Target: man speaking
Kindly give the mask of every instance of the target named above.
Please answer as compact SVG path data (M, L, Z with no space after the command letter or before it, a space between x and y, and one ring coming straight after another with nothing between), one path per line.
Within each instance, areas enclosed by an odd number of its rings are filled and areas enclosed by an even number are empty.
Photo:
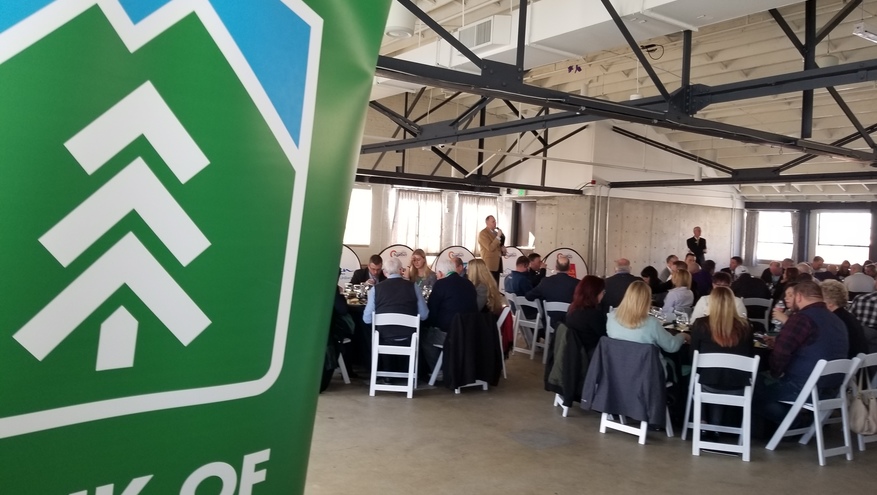
M499 284L499 277L502 270L502 257L506 252L504 245L505 237L501 230L497 228L495 217L491 215L486 217L486 227L478 234L478 244L480 255L497 282Z

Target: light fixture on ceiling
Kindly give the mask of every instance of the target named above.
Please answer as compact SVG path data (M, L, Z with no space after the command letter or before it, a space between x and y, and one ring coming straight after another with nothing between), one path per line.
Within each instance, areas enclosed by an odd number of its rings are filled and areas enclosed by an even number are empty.
M816 58L816 63L820 68L837 66L839 64L839 60L837 56L829 54L827 54L817 57Z
M637 60L636 73L636 92L630 95L629 98L630 101L638 100L643 98L643 96L639 91L639 60Z
M852 34L873 43L877 43L877 30L863 22L856 23Z
M385 30L385 34L390 37L399 39L412 37L414 33L415 24L417 17L412 13L399 3L394 1L391 6Z

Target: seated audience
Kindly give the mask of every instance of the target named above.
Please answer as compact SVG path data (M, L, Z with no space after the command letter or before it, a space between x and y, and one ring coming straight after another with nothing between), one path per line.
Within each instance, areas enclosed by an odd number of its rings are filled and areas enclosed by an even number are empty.
M524 297L523 296L533 288L530 281L529 272L529 259L524 256L519 256L516 261L516 269L505 278L504 287L506 294ZM526 319L533 319L536 315L536 310L530 307L523 308Z
M848 339L849 345L848 358L852 358L861 353L868 354L868 344L866 340L863 327L856 317L846 310L848 298L848 293L846 287L840 282L836 280L826 280L820 285L822 292L824 301L828 310L832 312L842 320L848 332Z
M771 299L771 293L764 281L759 278L752 277L747 268L741 265L737 267L735 272L736 278L730 287L737 297L744 298L756 298ZM758 318L763 316L762 314L755 314L751 317Z
M715 262L712 260L706 260L700 270L696 273L692 273L692 286L697 288L697 295L701 297L709 295L712 289L713 279L715 272Z
M534 252L529 255L528 256L529 263L528 274L530 282L533 287L537 286L546 275L546 266L539 254Z
M387 279L369 289L368 300L363 315L363 320L367 325L372 323L373 314L396 313L411 315L419 315L421 320L426 320L430 313L420 290L411 282L402 277L402 262L397 258L391 258L382 264ZM412 330L407 327L383 326L377 329L379 334L380 341L387 344L410 345Z
M679 261L676 255L670 254L666 259L666 265L659 275L659 279L663 282L667 282L670 281L670 277L676 266L676 262Z
M498 316L503 307L503 298L492 275L483 260L479 259L475 259L469 262L467 277L475 286L477 298L477 306L481 311L486 310Z
M652 292L653 296L657 294L661 293L661 289L662 283L659 278L657 270L652 266L646 266L641 272L640 276L643 281L647 283L650 288Z
M828 264L823 266L824 270L814 273L814 279L821 281L830 280L837 280L838 266L833 264Z
M663 328L659 320L649 315L651 300L651 292L645 282L636 281L629 286L622 302L616 310L608 314L606 330L609 338L656 345L668 353L677 352L689 338L688 333L682 332L674 336Z
M605 283L603 279L592 275L587 275L579 282L575 290L573 300L569 308L565 321L566 326L571 330L576 332L587 351L593 350L601 337L606 335L606 325L607 317L606 312L602 310L600 303L604 296Z
M824 260L821 256L815 256L810 264L814 274L818 272L825 271Z
M629 259L621 258L615 261L615 274L605 279L605 293L602 298L601 306L605 312L608 312L610 307L616 307L620 304L629 285L635 281L641 280L630 272L631 269Z
M799 273L796 267L789 267L784 269L783 273L778 284L775 285L771 296L774 304L779 300L785 296L785 289L788 284L796 282Z
M739 256L734 256L730 258L729 267L724 268L720 271L728 273L732 276L732 281L736 279L736 271L737 267L743 265L743 259Z
M823 358L828 361L847 358L849 345L847 331L842 320L830 312L823 301L822 290L816 282L799 282L793 289L792 308L794 312L785 323L776 339L764 338L768 343L773 342L773 348L769 360L770 373L760 375L754 390L753 408L762 416L778 425L788 412L789 406L778 401L795 401L818 361ZM820 382L820 389L835 390L840 385L839 376L833 374Z
M776 261L771 261L768 268L765 269L762 273L760 279L764 282L769 285L773 285L779 283L783 272L780 262Z
M796 267L799 271L799 275L802 274L807 274L812 275L813 273L813 268L808 264L803 262L796 265Z
M843 280L846 277L850 275L850 261L844 259L838 270L837 275L839 280Z
M850 311L857 319L863 327L866 339L869 346L869 353L877 352L877 291L873 291L868 293L857 296L850 307Z
M737 306L739 300L727 286L715 286L709 298L711 311L706 315L695 320L691 328L691 352L698 351L702 354L709 353L727 353L751 357L754 351L752 333L749 323L745 318L740 316ZM705 369L700 372L702 385L724 390L741 389L750 384L748 373L733 370Z
M408 279L418 286L433 286L437 279L435 274L426 263L426 257L425 252L421 249L417 249L412 253L411 264L408 269Z
M359 285L363 284L370 285L374 285L385 280L387 278L382 270L383 261L380 255L375 254L370 257L367 268L362 268L353 272L350 283L354 285Z
M793 307L794 303L794 294L795 296L794 288L799 282L790 282L785 284L782 299L783 303L782 307L776 304L773 307L771 316L773 321L774 320L778 321L780 325L784 324L792 314L794 311Z
M680 268L675 271L671 277L674 288L669 290L664 300L662 311L666 320L675 320L674 310L690 310L694 303L694 295L690 288L691 286L691 277L688 271Z
M569 259L563 256L559 256L555 265L556 274L552 276L543 278L539 284L525 294L526 300L531 300L540 299L544 301L571 303L574 291L578 284L578 280L568 274L570 266Z
M795 261L790 258L786 258L781 262L781 266L783 270L795 266Z
M872 278L877 278L877 267L874 263L870 263L866 262L863 266L863 273L868 276Z
M695 305L690 319L694 321L710 314L710 308L712 301L710 297L712 293L711 291L710 295L700 298ZM731 276L724 272L720 272L713 275L712 286L713 291L717 287L730 288ZM745 306L743 304L742 299L735 297L733 302L738 316L745 319L747 315Z
M427 373L434 368L441 351L433 344L443 344L454 318L457 314L478 312L477 299L477 293L474 286L463 274L463 266L462 261L456 262L459 258L452 259L442 259L436 265L438 279L434 286L428 302L429 314L431 315L421 349L421 355L427 365L426 369L421 368L421 371Z
M849 293L854 293L857 295L864 293L872 292L874 290L875 280L862 272L862 265L857 263L850 266L848 276L844 278L843 282Z

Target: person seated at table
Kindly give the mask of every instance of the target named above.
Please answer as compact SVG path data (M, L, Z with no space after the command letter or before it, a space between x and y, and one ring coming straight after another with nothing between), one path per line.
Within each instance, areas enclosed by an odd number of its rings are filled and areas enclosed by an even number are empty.
M403 266L399 258L391 258L384 262L382 268L386 277L384 281L369 289L368 300L363 315L363 321L367 324L372 324L373 314L398 313L410 315L419 315L421 320L426 320L430 312L423 298L421 290L412 283L402 277ZM378 328L380 343L394 345L409 345L413 329L388 325Z
M367 268L362 268L355 271L354 272L351 278L350 283L354 285L366 284L367 285L374 285L385 280L387 278L382 270L383 261L380 255L375 254L370 257Z
M429 298L428 305L430 317L420 350L427 367L421 369L421 374L428 374L434 368L441 351L434 344L442 345L456 315L461 313L478 312L477 299L477 293L474 286L463 274L463 263L456 264L456 259L441 259L436 266L438 279L435 284Z
M657 269L650 265L642 269L640 276L643 281L648 285L652 292L653 296L661 293L662 283L660 279L658 274Z
M696 319L691 328L691 353L698 350L701 354L708 353L726 353L752 357L754 351L751 327L745 317L741 316L737 305L739 301L727 285L714 286L710 296L710 311L705 315ZM718 389L742 389L749 384L749 373L732 370L712 369L704 369L701 373L701 383Z
M708 295L699 299L695 305L691 317L691 322L710 314L710 308L712 301ZM712 291L719 287L730 288L731 280L731 276L724 272L718 272L713 276L712 283ZM741 298L735 297L734 302L738 316L745 319L747 314Z
M791 306L794 312L785 323L776 339L765 337L765 342L773 347L769 360L770 371L760 375L754 389L753 406L755 413L774 423L780 424L790 407L779 401L795 401L820 358L828 361L847 358L849 344L847 331L842 320L828 310L823 300L821 288L815 281L799 282L792 289L793 295ZM821 391L836 393L840 383L838 375L831 375L820 380L819 387Z
M851 274L850 272L851 264L849 260L843 260L838 270L837 274L838 280L842 281Z
M494 279L483 260L479 259L474 259L468 263L468 270L467 277L474 286L476 290L477 307L482 311L487 310L495 315L499 315L503 308L503 299Z
M527 256L529 263L528 272L528 276L533 287L537 286L546 276L546 265L542 260L542 256L534 252Z
M696 350L701 354L716 353L734 354L749 357L754 356L753 334L749 322L739 314L737 306L740 301L727 286L715 286L709 297L711 301L709 314L695 320L691 328L691 343L690 350L692 357ZM740 396L746 386L751 385L749 373L736 370L705 368L698 372L705 391L726 393L736 390ZM724 408L714 405L707 405L704 411L709 423L716 425L728 425L739 424L739 411L732 408ZM707 436L718 437L716 432L706 432Z
M636 281L628 287L624 298L618 308L607 315L607 336L611 338L641 343L653 344L670 353L677 352L684 342L688 341L688 333L682 332L674 336L662 327L661 322L649 314L651 303L651 292L645 282Z
M692 287L697 287L697 296L701 298L710 294L713 286L713 282L712 278L715 271L715 262L712 260L706 260L702 265L700 270L696 272L692 272Z
M608 313L609 309L616 307L620 304L629 285L635 281L641 279L630 273L631 269L629 260L625 258L620 258L615 261L615 274L605 279L605 289L601 304L603 311Z
M516 259L516 269L505 278L504 287L506 294L511 295L519 296L523 297L529 291L533 288L530 277L529 270L529 259L525 256L521 256ZM528 306L523 308L525 318L529 319L533 319L537 314L534 308Z
M794 305L794 287L798 285L799 282L791 282L785 285L784 293L782 299L783 305L779 305L775 304L771 312L771 319L779 322L777 325L778 327L784 324L794 312L793 303Z
M790 283L794 283L799 275L799 270L793 266L784 269L779 281L774 287L771 298L774 305L780 300L785 297L786 292L786 288Z
M421 249L417 249L412 253L411 264L408 268L408 279L419 287L428 286L433 286L437 279L435 274L426 263L426 257L425 252Z
M544 302L554 302L571 303L575 289L579 281L568 274L570 266L569 259L562 255L558 255L555 267L556 274L545 278L535 287L525 294L526 299L532 301L536 299L540 299ZM553 325L562 321L565 319L565 313L561 312L555 312L550 315Z
M579 281L565 319L566 326L577 334L584 347L589 353L595 349L600 338L606 335L607 314L602 309L600 303L604 295L605 283L603 279L589 274Z
M666 265L660 273L659 278L662 282L666 282L670 281L671 274L676 268L676 262L679 261L677 256L673 254L666 257Z
M832 312L842 320L848 332L849 349L847 357L851 359L861 353L868 354L869 348L865 335L864 328L855 316L845 309L848 301L848 291L842 282L835 280L824 280L820 286L821 287L824 301L828 310Z
M679 310L690 310L694 303L694 295L691 289L691 277L687 269L677 268L670 277L673 284L673 289L669 290L665 298L662 308L662 312L667 320L671 321L675 319L674 311Z

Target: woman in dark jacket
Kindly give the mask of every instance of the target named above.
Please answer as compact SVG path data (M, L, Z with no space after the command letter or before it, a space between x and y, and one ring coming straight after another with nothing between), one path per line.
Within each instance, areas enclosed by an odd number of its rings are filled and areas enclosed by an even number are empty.
M600 338L606 334L606 313L600 309L600 302L603 296L605 284L604 280L596 276L588 275L581 280L576 287L572 302L569 308L565 323L569 329L576 332L587 350L592 351L596 346Z
M720 353L735 354L750 357L754 354L752 331L748 322L739 316L731 289L726 287L715 287L710 296L710 314L697 319L691 329L691 354L698 350L700 354L710 353ZM750 374L733 370L711 369L700 370L700 383L713 388L727 390L741 389L750 384Z

